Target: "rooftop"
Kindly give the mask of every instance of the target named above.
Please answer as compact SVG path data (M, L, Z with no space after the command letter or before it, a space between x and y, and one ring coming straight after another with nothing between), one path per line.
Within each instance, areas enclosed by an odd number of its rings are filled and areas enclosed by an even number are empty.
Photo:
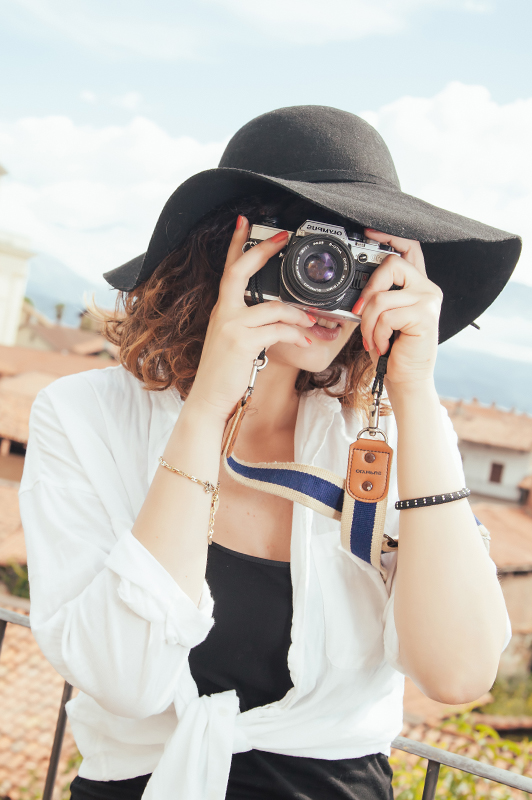
M0 483L0 566L6 566L13 562L21 564L25 564L27 560L24 536L19 512L18 497L18 484Z
M532 516L526 508L486 502L471 504L476 516L489 531L491 536L490 554L500 572L525 571L532 571Z
M43 372L54 376L55 378L77 373L92 369L103 369L113 364L96 356L78 355L74 354L40 350L17 346L6 346L0 345L0 376L11 376L29 372Z
M0 796L18 800L30 797L39 797L44 785L64 683L63 679L44 658L29 628L8 623L0 661L0 706L2 710L0 726ZM62 787L69 783L78 771L67 763L76 756L77 750L68 724L58 771L57 787ZM27 615L29 608L29 601L0 594L0 605Z
M441 402L447 409L455 430L460 440L480 444L526 452L532 451L532 417L526 414L521 414L500 409L494 406L485 406L474 400L469 403L459 400L441 399Z
M33 371L10 377L0 378L0 437L25 444L28 440L29 428L29 418L32 403L40 390L54 381L57 377L44 372Z
M66 352L81 355L91 355L103 352L107 352L114 357L117 351L116 347L110 343L99 332L61 325L47 325L39 323L26 327L33 335L45 342L49 347L58 352Z

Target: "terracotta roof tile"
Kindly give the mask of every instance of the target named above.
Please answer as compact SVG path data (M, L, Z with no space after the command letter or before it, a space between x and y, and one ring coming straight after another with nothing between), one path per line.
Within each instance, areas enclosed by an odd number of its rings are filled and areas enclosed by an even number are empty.
M526 452L532 450L532 417L525 414L517 414L511 411L505 411L492 406L484 406L476 401L466 403L460 400L453 400L441 399L441 403L446 407L456 432L460 440L481 444L507 448Z
M7 795L14 800L22 800L43 789L64 682L62 678L46 660L40 651L29 629L8 623L0 660L0 792L1 796ZM78 753L68 723L57 778L54 799L59 800L61 790L76 774L76 768L65 774L67 761ZM17 599L10 598L9 607L22 613L27 612L27 604L22 601L22 607L16 608Z
M485 526L491 534L490 555L500 570L509 571L513 568L532 571L532 515L524 508L485 502L472 504L472 508L476 516Z
M57 377L73 374L92 369L102 369L110 366L110 361L94 356L74 355L17 346L12 347L0 345L0 375L17 375L21 373L35 371L48 373Z
M0 565L6 565L13 562L25 564L27 561L23 530L20 518L18 499L18 486L14 484L0 484Z
M48 344L56 351L61 352L65 351L82 355L89 355L105 351L115 354L116 348L108 342L100 333L72 327L60 325L49 326L40 324L35 324L31 326L31 331L36 333L39 338L43 340Z

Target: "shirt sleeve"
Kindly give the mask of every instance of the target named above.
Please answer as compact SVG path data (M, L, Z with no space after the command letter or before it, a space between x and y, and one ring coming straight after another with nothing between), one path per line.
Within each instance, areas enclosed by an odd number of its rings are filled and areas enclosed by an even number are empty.
M127 502L121 475L109 451L103 432L82 417L61 407L60 396L46 390L39 395L32 410L25 468L20 494L20 506L27 547L31 600L30 618L33 633L46 658L65 679L95 699L104 709L123 717L142 718L162 712L171 702L190 648L204 640L212 626L213 603L206 582L197 607L164 568L130 532L135 518ZM105 492L98 492L104 469ZM94 464L95 473L88 452L97 454Z
M397 553L387 553L382 556L383 562L388 571L387 581L386 583L389 595L383 614L384 630L384 644L386 660L399 672L406 674L400 658L399 643L394 616L395 583L397 560ZM395 502L398 498L396 464L392 468L385 526L385 532L393 538L397 539L399 535L399 511L395 509ZM441 412L445 430L456 464L461 476L462 484L457 488L462 488L466 485L461 456L458 447L458 438L450 420L446 409L441 405ZM506 633L503 650L507 647L512 635L510 619L506 612ZM396 433L392 431L389 438L396 440ZM496 573L496 564L492 561L493 568Z

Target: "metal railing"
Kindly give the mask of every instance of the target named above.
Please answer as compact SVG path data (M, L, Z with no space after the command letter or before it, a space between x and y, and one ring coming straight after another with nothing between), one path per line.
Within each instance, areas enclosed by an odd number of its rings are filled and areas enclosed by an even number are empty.
M532 794L532 779L514 772L493 766L468 757L452 753L436 747L412 740L398 735L392 742L392 748L427 759L428 761L422 800L434 800L441 764L450 767Z
M42 798L42 800L52 800L53 791L55 783L63 741L66 724L66 712L65 708L66 704L71 697L73 688L69 683L65 681L56 725L50 758ZM6 629L8 623L16 624L31 629L29 617L4 608L0 608L0 656Z
M532 794L532 778L528 777L463 756L455 754L433 746L411 740L405 737L399 736L391 742L393 748L428 760L422 800L434 800L441 764ZM71 697L73 687L65 680L54 737L42 800L51 800L55 783L66 723L66 714L65 705ZM17 624L30 629L29 617L0 607L0 655L7 623Z

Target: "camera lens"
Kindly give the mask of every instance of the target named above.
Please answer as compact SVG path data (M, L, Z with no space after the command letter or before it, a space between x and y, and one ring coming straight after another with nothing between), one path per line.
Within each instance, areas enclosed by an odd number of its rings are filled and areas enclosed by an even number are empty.
M326 283L333 279L337 272L337 264L330 254L326 252L320 253L313 253L306 258L303 266L304 272L311 281L318 283Z
M288 295L298 301L326 308L336 308L341 299L351 284L355 270L353 257L350 248L337 237L326 235L297 237L290 245L283 259L281 267L281 281Z

